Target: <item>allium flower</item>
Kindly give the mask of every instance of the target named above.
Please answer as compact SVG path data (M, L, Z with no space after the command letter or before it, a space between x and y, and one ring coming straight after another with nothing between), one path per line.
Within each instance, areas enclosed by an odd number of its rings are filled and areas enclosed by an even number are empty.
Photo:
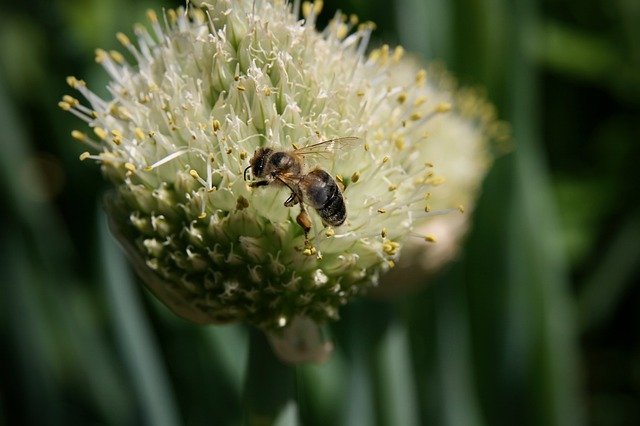
M401 294L426 282L427 277L433 274L458 254L462 240L470 226L471 213L474 209L480 186L496 155L510 151L510 130L507 123L498 121L494 106L485 100L481 92L477 89L459 88L454 80L439 63L428 66L429 84L426 95L432 98L445 96L452 104L452 113L435 116L424 126L429 135L429 142L424 145L424 153L437 168L439 173L446 180L429 190L428 209L436 210L456 206L466 214L441 215L415 225L415 231L424 237L429 244L416 238L406 240L401 258L394 269L386 275L380 286L375 291L376 296ZM398 64L394 78L399 84L420 69L420 62L413 58L405 58Z
M93 153L83 153L80 158L96 160L116 187L105 203L113 229L148 288L178 315L198 323L249 322L274 333L294 323L320 323L338 318L339 306L378 283L380 274L393 267L401 248L431 216L449 212L458 214L455 194L439 200L435 188L445 182L447 165L456 158L436 158L434 148L448 142L433 140L432 128L453 123L437 117L452 114L453 95L430 84L424 69L399 79L402 49L384 46L365 55L373 25L357 23L357 18L337 14L321 33L315 29L315 19L323 3L303 4L301 21L295 7L278 1L216 0L168 12L161 18L149 11L150 27L136 26L136 42L123 34L116 35L129 54L97 50L96 59L111 76L106 100L92 92L83 81L69 76L68 83L82 94L89 106L67 95L59 105L87 122L95 135L74 131L73 136L91 146ZM282 205L291 193L286 187L251 188L242 175L257 148L266 147L284 151L338 137L358 137L362 142L354 149L306 163L305 173L318 166L342 183L348 218L340 227L324 227L319 216L310 208L312 223L309 246L296 220L300 208ZM446 130L451 137L467 137L464 131Z

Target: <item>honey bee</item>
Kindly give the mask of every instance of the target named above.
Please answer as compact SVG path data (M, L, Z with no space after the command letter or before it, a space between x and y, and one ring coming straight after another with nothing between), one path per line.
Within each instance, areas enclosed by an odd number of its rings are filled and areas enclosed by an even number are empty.
M291 194L284 203L284 206L289 207L299 204L301 209L296 220L305 233L305 246L308 246L308 234L311 228L311 220L305 208L306 203L315 209L325 225L338 226L342 225L347 217L346 208L342 192L335 179L329 173L317 167L306 174L303 170L303 159L308 156L326 156L352 148L361 140L357 137L344 137L328 140L289 151L279 151L268 147L258 148L250 160L250 164L244 171L244 179L247 180L247 173L250 169L253 176L262 180L251 182L250 187L258 187L270 185L285 186L291 190Z

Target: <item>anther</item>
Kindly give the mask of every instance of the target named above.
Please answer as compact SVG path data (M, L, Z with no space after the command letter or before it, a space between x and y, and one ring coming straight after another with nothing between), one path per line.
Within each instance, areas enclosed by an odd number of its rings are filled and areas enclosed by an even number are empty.
M437 242L437 238L432 234L427 234L429 235L425 235L424 238L425 241L431 243L435 243Z
M120 32L119 31L116 35L117 40L123 45L126 47L130 46L131 44L130 40L124 33Z

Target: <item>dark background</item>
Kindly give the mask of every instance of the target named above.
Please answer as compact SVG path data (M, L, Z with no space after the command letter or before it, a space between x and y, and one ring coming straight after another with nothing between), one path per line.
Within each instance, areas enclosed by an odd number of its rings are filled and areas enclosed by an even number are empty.
M637 173L640 153L640 3L636 0L534 1L485 0L326 1L321 21L323 25L337 8L379 24L372 44L399 43L429 60L442 59L464 85L482 86L513 129L515 151L498 159L487 179L462 256L419 292L388 302L360 300L342 311L343 320L332 327L338 350L327 365L296 369L298 408L303 424L447 424L617 425L640 424L639 270L640 248L640 196ZM115 32L131 33L132 23L145 20L145 9L178 6L181 2L129 2L125 0L47 1L15 2L0 15L0 274L0 424L240 424L242 417L241 393L247 350L247 330L241 326L197 327L177 319L142 290L104 228L99 198L107 187L95 165L77 160L84 147L71 139L70 131L83 123L56 107L61 96L72 91L64 84L67 74L84 78L93 89L106 86L106 75L93 60L95 47L118 48Z

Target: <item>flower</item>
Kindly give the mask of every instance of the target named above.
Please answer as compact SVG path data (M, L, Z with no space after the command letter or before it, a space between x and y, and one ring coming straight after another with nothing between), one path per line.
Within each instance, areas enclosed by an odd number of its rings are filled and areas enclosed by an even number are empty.
M291 5L277 1L215 0L190 5L187 9L167 10L163 19L148 11L149 27L135 26L136 42L120 32L117 37L127 52L97 50L96 58L110 76L107 99L99 97L75 76L67 80L86 100L88 106L68 95L59 104L88 123L93 135L76 130L71 135L92 148L79 157L96 161L115 188L104 200L112 228L147 287L176 314L198 323L248 322L275 333L294 322L306 326L337 319L340 306L378 283L380 274L395 266L401 248L431 217L458 210L453 193L439 200L437 187L446 181L443 174L452 158L434 159L443 141L433 140L432 128L456 123L438 118L456 113L453 94L434 86L423 69L401 77L403 49L384 46L365 54L373 25L338 13L321 33L314 26L323 3L303 4L301 20ZM268 147L282 151L340 137L357 137L361 142L355 148L319 159L306 158L305 173L319 166L342 184L348 219L339 227L326 227L311 208L310 244L305 244L305 232L295 221L300 208L282 205L291 193L283 187L252 188L242 176L257 148ZM448 129L446 134L466 137L465 132Z
M446 180L429 190L427 209L434 210L455 206L464 214L442 215L416 225L415 232L424 238L407 239L399 262L374 291L376 297L402 294L425 283L427 279L454 258L458 254L462 240L471 225L471 218L483 179L491 167L494 157L510 150L510 129L507 123L498 120L494 106L486 100L480 89L459 88L455 80L439 62L427 67L430 83L426 96L433 97L445 96L452 105L452 113L438 115L425 124L425 130L430 134L429 143L424 145L425 154ZM399 83L420 69L420 60L407 56L398 65L396 74Z

